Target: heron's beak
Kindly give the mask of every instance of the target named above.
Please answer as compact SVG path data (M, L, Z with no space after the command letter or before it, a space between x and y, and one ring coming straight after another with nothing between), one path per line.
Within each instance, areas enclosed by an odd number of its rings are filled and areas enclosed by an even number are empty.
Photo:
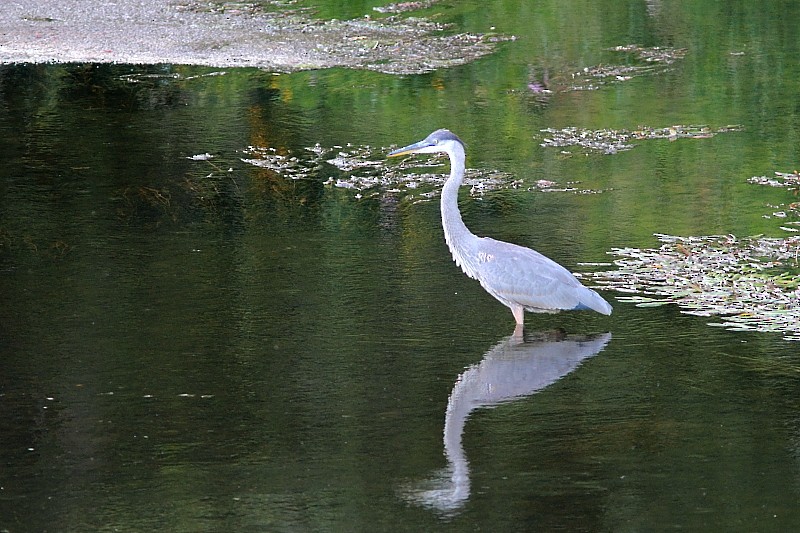
M415 153L419 150L433 145L426 140L418 142L399 149L393 151L389 153L387 157L394 157L408 154Z

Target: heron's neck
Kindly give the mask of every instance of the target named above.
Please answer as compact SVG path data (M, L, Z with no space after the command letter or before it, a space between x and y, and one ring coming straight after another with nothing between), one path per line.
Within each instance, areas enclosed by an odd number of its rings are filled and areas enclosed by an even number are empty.
M465 155L462 146L456 145L449 155L451 167L450 175L443 188L441 196L441 213L445 239L450 248L454 253L465 245L467 240L474 237L462 220L458 205L458 194L465 172Z

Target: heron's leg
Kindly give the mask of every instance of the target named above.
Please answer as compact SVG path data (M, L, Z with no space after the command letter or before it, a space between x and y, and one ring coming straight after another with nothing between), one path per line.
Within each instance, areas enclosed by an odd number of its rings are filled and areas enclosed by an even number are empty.
M524 325L524 307L517 305L511 306L511 311L518 325Z

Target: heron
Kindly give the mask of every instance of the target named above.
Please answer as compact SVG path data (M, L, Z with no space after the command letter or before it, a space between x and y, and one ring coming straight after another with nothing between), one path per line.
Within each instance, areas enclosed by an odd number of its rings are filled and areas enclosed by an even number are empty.
M592 310L605 315L611 315L612 306L596 292L584 286L570 271L537 251L526 247L473 234L463 222L458 205L458 192L465 175L465 145L457 136L447 129L439 129L420 141L390 152L388 158L411 154L434 153L446 153L450 161L450 174L443 187L441 194L441 216L445 239L454 260L467 276L477 280L488 293L510 309L518 327L524 325L524 312L554 313L566 310Z

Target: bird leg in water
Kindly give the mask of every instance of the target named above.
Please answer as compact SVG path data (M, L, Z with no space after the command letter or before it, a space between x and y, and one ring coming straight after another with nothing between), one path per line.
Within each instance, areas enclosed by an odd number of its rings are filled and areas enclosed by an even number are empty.
M524 308L521 306L514 306L510 308L518 326L522 326L524 323Z

